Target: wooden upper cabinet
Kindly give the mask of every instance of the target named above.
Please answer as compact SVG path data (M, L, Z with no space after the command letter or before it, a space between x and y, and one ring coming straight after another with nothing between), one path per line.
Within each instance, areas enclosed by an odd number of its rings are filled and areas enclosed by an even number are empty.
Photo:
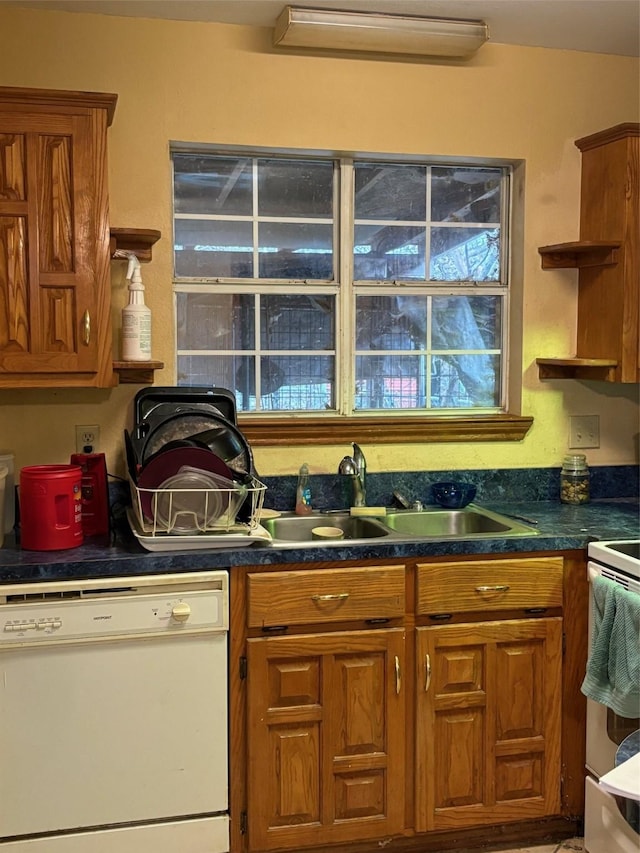
M112 118L117 96L107 94L0 88L0 387L106 387L112 385L112 338L110 318L110 280L106 130Z
M575 143L582 152L582 160L580 233L582 238L592 240L621 240L618 265L583 268L579 273L577 357L614 358L617 362L614 381L638 383L640 376L639 344L640 280L640 123L621 125L579 140Z
M575 377L634 383L640 381L640 143L640 123L625 123L577 140L575 144L582 151L580 226L580 241L540 248L544 268L574 267L579 269L576 357L572 359L538 359L541 378Z

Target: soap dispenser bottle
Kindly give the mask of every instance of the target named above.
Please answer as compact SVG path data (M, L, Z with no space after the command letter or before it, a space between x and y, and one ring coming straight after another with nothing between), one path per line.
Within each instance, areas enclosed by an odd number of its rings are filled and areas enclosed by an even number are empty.
M136 255L130 252L123 252L124 256L128 258L129 263L126 277L129 282L129 301L122 311L122 360L127 361L151 361L151 311L144 303L144 287L141 276L140 263Z
M311 492L309 480L309 471L308 464L305 463L300 467L296 495L295 513L298 515L308 515L312 513L311 498Z

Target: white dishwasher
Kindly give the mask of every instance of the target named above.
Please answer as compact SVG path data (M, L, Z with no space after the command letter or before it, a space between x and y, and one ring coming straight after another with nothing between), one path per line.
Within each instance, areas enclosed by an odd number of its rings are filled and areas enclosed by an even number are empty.
M227 697L228 572L209 572L0 586L0 853L224 853L229 850Z

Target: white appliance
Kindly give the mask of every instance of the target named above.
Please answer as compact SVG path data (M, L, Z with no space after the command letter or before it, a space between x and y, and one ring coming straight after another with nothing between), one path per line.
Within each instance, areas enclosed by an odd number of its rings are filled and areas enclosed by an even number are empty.
M585 785L585 848L588 853L637 853L640 849L640 837L626 820L615 798L598 783L599 779L614 768L616 752L622 741L640 727L640 720L619 717L609 708L587 698L586 768L588 772ZM633 593L640 595L640 541L635 540L591 542L588 547L588 570L590 582L596 575L601 575L619 584ZM591 647L593 620L593 604L590 596L589 613L589 650Z
M228 572L212 572L0 586L0 853L225 853L229 850L227 712Z

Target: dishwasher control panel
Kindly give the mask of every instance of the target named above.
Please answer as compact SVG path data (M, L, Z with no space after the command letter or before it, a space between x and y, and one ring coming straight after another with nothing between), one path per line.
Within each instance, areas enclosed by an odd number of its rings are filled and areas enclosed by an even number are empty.
M72 641L82 639L122 639L129 636L173 634L228 630L228 611L225 592L219 590L177 591L123 595L115 595L108 590L104 593L95 593L75 599L11 602L0 604L0 645L49 641Z

